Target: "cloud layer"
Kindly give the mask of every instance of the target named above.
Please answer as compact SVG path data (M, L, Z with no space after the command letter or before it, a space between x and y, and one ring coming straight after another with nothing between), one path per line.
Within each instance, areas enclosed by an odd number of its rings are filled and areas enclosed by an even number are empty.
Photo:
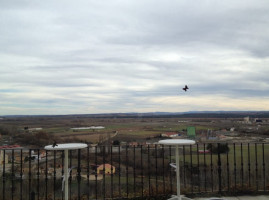
M0 115L15 114L69 114L123 112L181 111L198 110L269 110L269 11L269 4L268 0L224 1L207 0L199 1L192 0L170 1L136 0L94 1L90 0L68 1L37 1L20 0L16 1L0 1ZM191 89L186 93L180 89L187 83Z

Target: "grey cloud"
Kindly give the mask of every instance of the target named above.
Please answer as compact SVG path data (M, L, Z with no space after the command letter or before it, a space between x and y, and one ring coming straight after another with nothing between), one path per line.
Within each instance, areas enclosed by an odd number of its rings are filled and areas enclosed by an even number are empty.
M263 40L268 40L269 20L268 22L269 15L266 8L262 6L256 6L256 3L250 1L245 7L240 4L234 6L226 1L218 5L209 5L208 3L205 7L203 2L198 2L198 6L191 6L188 4L185 6L178 5L165 6L157 8L155 12L149 12L145 9L144 14L142 11L141 22L137 26L134 22L134 27L128 32L122 32L122 34L112 36L106 41L113 43L117 43L131 45L137 44L146 46L149 45L159 45L163 46L168 45L175 45L184 47L190 45L195 45L199 46L200 43L210 43L235 49L239 48L252 53L258 56L268 56L268 49ZM264 6L268 6L268 3L263 1Z
M65 112L63 107L70 113L72 109L85 111L87 107L98 108L95 112L102 112L102 108L116 112L136 108L141 110L146 109L154 111L158 110L160 105L149 100L156 98L171 98L178 95L179 100L182 94L181 88L186 84L190 85L190 91L183 95L189 95L198 99L205 95L220 95L229 98L268 98L269 83L267 78L268 70L268 62L269 18L268 14L269 2L262 0L258 3L252 0L240 1L202 1L198 2L193 0L173 1L169 3L165 1L126 1L122 0L110 1L80 1L20 1L12 2L0 1L0 36L0 57L0 101L8 101L21 108L23 104L19 104L15 96L30 95L24 97L24 105L29 108L40 105L44 108L52 105L56 107L64 100L58 112ZM168 109L176 105L166 105ZM196 109L200 105L193 105ZM186 109L192 110L190 106Z

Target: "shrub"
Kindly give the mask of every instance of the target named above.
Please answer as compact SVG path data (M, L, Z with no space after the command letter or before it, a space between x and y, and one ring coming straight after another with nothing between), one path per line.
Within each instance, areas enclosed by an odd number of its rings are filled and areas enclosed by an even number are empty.
M228 144L208 144L207 146L207 150L209 150L213 153L217 153L215 154L219 153L221 154L225 153L228 153L230 149L229 150Z

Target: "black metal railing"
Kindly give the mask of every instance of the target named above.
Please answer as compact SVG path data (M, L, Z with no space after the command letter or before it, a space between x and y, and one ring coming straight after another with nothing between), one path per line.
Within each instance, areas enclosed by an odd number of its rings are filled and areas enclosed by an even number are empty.
M170 168L170 163L175 162L175 154L173 146L163 146L157 145L152 145L132 147L124 146L96 146L78 150L69 151L69 168L72 168L69 180L69 191L70 199L106 199L127 198L168 195L176 193L176 180L174 168ZM223 144L220 143L216 144L198 144L191 146L184 146L179 150L180 160L180 166L181 188L183 194L190 195L205 193L224 193L269 192L269 178L268 173L269 167L269 144L262 143L248 144ZM0 200L37 200L64 199L64 194L62 190L62 184L64 157L64 151L46 151L42 149L5 149L0 151Z

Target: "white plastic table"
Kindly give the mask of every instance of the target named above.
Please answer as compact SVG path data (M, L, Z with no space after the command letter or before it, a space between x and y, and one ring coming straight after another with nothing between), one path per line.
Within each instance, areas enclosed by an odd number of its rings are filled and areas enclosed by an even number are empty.
M180 178L179 155L179 146L187 145L191 145L195 144L195 141L186 139L168 139L164 140L160 140L159 143L160 144L172 146L175 146L176 165L176 169L177 185L177 196L174 196L168 200L176 200L191 199L186 197L180 195Z
M64 187L65 193L65 200L68 200L68 180L69 176L68 167L68 151L71 150L86 148L87 146L87 144L81 143L67 143L65 144L57 144L57 146L50 145L46 146L45 147L46 150L64 150L65 157L64 160L64 177L65 183Z

